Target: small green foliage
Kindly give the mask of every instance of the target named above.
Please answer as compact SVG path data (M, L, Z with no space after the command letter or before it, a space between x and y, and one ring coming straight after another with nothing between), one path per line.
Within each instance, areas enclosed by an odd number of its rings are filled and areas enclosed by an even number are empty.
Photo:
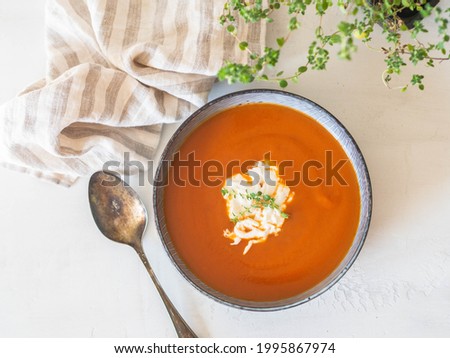
M393 74L391 73L400 74L403 66L406 66L406 63L404 61L402 56L401 56L399 51L391 51L393 52L389 52L385 59L387 66L388 73Z
M329 41L330 45L335 44L341 43L342 39L341 35L340 35L336 33L330 36Z
M383 81L388 87L393 75L400 75L403 69L410 64L415 66L421 63L432 68L438 63L450 59L450 35L449 30L450 8L432 7L424 0L265 0L227 0L219 20L229 33L237 39L239 48L244 51L248 51L250 62L246 64L226 63L218 74L219 79L231 82L251 83L255 80L276 81L283 89L290 82L298 83L300 76L309 70L324 70L331 58L329 46L338 46L337 57L349 61L361 43L369 44L372 40L372 35L376 26L380 25L386 44L379 49L384 56L386 67L383 76ZM314 38L308 46L306 61L292 74L285 76L283 71L270 69L277 67L281 52L289 38L290 33L297 30L301 27L302 20L309 8L317 15L319 24L315 30ZM285 33L277 36L275 46L268 46L260 53L250 51L248 42L237 38L238 17L249 23L265 21L269 23L273 22L272 13L284 10L290 14ZM422 43L419 38L429 31L421 21L415 21L410 30L398 15L405 9L418 11L423 18L432 17L436 25L432 30L438 39L433 43ZM323 19L332 6L337 6L344 16L335 29L329 33L325 33L322 26ZM409 83L423 91L423 75L413 75ZM409 86L405 85L398 88L404 92ZM277 74L271 77L267 72Z
M263 208L267 207L278 210L281 212L279 205L275 203L275 198L267 194L264 194L260 191L256 193L247 193L246 198L251 201L251 207L256 208Z
M289 26L288 27L290 31L293 31L299 28L300 27L300 23L298 22L297 17L292 17L289 22Z
M282 47L284 45L285 41L286 40L282 37L278 38L276 39L278 40L276 40L279 47Z
M308 62L312 69L317 70L324 70L329 59L329 54L328 50L325 49L315 41L313 42L312 42L308 50L308 57L307 55Z
M288 82L286 80L282 79L280 80L279 81L279 86L282 88L284 88L288 86Z
M249 65L245 65L233 63L228 63L219 70L218 75L219 80L227 80L231 84L236 82L245 83L249 83L254 81L255 77L254 72L255 74L255 69Z
M248 47L248 43L244 41L242 41L241 43L240 41L239 47L242 51L246 50Z
M422 22L416 20L414 23L414 26L411 32L411 35L413 39L416 39L420 33L427 33L428 31L424 26Z
M415 74L412 76L411 83L413 85L417 85L420 90L424 90L424 86L422 82L422 81L424 77L423 75L419 75Z
M423 48L421 48L413 47L411 50L409 60L415 65L427 58L428 54L427 50Z
M236 30L235 26L231 25L228 25L227 27L227 31L230 33L234 33Z
M258 191L259 192L248 192L245 194L240 193L241 197L246 199L250 202L248 207L247 205L244 209L237 214L233 213L232 215L231 222L236 223L252 212L252 208L256 209L260 209L269 208L279 211L281 216L286 219L290 216L282 211L279 205L275 202L275 198L271 196ZM222 187L222 195L224 196L235 193L233 190L230 191Z
M395 44L399 42L401 36L400 33L392 31L391 33L391 31L387 33L386 37L386 41Z
M347 60L351 60L352 56L353 53L356 52L357 48L352 37L345 37L341 43L341 47L338 53L338 56L343 59Z

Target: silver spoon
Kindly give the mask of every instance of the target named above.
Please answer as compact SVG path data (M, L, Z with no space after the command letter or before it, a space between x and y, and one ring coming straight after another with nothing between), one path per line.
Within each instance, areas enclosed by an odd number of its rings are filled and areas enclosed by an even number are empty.
M89 183L89 202L93 217L100 231L108 238L113 241L131 246L137 253L142 261L155 285L166 307L177 333L179 338L198 338L192 330L184 320L169 299L158 281L149 263L142 246L142 236L145 230L147 223L147 210L135 191L117 176L108 172L99 171L93 174Z

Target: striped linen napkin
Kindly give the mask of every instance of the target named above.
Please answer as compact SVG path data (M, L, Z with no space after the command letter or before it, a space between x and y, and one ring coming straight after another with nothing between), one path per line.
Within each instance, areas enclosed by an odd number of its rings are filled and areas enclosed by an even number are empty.
M0 106L0 161L3 166L23 171L68 186L81 176L86 176L99 169L108 161L123 161L124 152L130 152L130 160L147 161L153 154L158 143L162 124L182 120L206 102L208 93L224 60L246 61L247 54L237 48L235 40L217 23L225 0L53 0L47 4L46 26L48 62L46 78L32 85L12 100ZM265 26L240 24L241 38L246 38L250 47L259 51L264 46Z

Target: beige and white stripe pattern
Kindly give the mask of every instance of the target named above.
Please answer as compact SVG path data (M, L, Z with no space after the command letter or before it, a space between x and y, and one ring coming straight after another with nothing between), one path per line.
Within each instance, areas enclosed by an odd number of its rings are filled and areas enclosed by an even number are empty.
M225 0L52 0L47 5L47 39L48 65L46 78L28 88L14 99L0 107L0 162L5 166L16 169L69 186L79 177L100 169L107 160L123 161L123 152L130 152L131 159L144 161L151 158L159 140L161 124L182 120L205 102L218 70L226 59L245 61L246 53L238 50L233 38L217 23ZM265 30L263 26L241 24L240 28L252 47L259 50L264 44Z

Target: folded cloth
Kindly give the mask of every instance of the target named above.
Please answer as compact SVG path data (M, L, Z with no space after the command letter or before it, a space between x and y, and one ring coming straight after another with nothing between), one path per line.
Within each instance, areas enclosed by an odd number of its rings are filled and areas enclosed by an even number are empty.
M151 158L159 141L161 124L182 120L205 102L218 70L226 59L242 62L247 60L247 52L240 51L234 40L218 22L225 0L52 0L47 5L46 30L48 61L46 78L29 87L15 98L0 107L0 161L4 166L23 171L61 184L70 185L79 177L91 174L109 161L123 162L124 153L130 153L130 160L146 161ZM264 44L265 28L260 24L243 24L238 25L240 38L245 38L251 48L260 51Z

